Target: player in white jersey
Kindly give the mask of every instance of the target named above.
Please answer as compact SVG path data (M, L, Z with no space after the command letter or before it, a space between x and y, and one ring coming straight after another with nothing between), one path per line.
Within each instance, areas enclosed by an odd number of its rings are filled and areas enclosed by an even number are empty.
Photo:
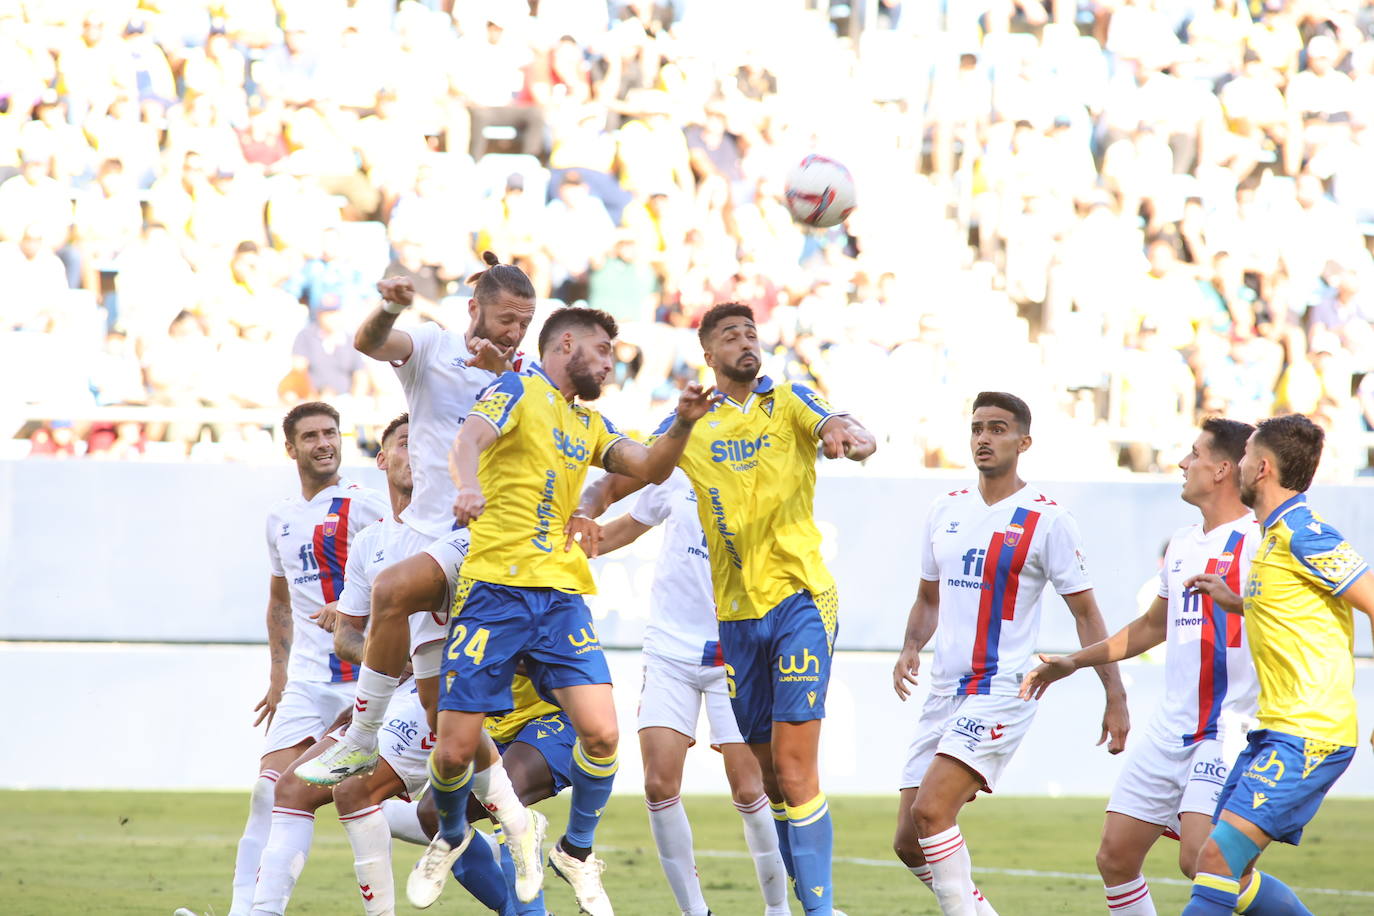
M355 853L355 866L364 912L370 916L394 913L395 902L390 863L391 833L380 805L389 798L417 799L427 782L427 757L435 739L416 685L438 677L438 659L428 650L441 645L446 633L426 615L412 616L411 658L416 680L407 677L388 705L380 735L380 760L375 770L348 778L331 790L289 778L278 781L271 834L262 855L252 910L253 916L281 916L311 849L315 813L333 800ZM362 530L353 541L346 569L346 588L337 603L333 642L336 655L346 661L361 662L372 584L378 574L388 566L387 544L402 526L397 519L412 498L412 479L408 451L408 417L403 414L390 423L382 435L378 466L386 472L390 502L385 519ZM473 856L461 862L461 880L481 896L507 899L506 882L489 846L473 846ZM330 733L291 765L297 768L341 738L342 727ZM458 564L444 564L456 581Z
M1020 694L1037 700L1053 682L1081 668L1118 662L1165 643L1165 696L1142 738L1134 741L1109 802L1096 864L1103 878L1108 911L1115 916L1154 916L1156 911L1141 869L1152 845L1166 832L1180 839L1179 869L1192 879L1200 848L1212 829L1212 817L1232 763L1243 748L1257 712L1258 686L1240 614L1229 613L1206 595L1183 584L1202 573L1220 576L1239 594L1260 537L1258 522L1240 499L1239 463L1253 426L1214 417L1206 421L1189 454L1179 463L1185 475L1181 499L1201 510L1202 522L1179 529L1169 541L1155 599L1145 613L1109 638L1067 656L1042 656L1044 663L1026 675Z
M469 305L469 325L466 334L446 330L431 322L405 332L394 327L397 316L414 302L414 286L405 278L384 279L377 285L383 301L364 321L355 335L355 346L366 355L391 362L405 387L410 421L414 497L400 517L404 524L387 542L393 564L377 576L372 593L370 629L351 723L342 739L295 772L307 782L326 787L376 765L378 730L405 665L411 621L436 613L446 614L451 604L453 575L447 559L466 552L466 531L455 530L452 508L456 493L448 471L448 451L479 393L515 361L515 350L534 316L535 292L524 272L485 253L488 269L468 280L476 287ZM527 882L542 874L541 855L524 808L516 807L502 821L521 875ZM510 784L499 758L482 749L476 762L504 795ZM420 693L427 710L435 711L435 692L425 689ZM473 789L482 797L484 781Z
M697 509L696 494L682 469L675 469L666 482L643 489L630 512L606 524L595 552L604 553L629 544L655 526L667 522L651 593L651 615L644 634L643 682L638 719L647 808L660 862L683 916L704 916L708 913L695 863L691 827L679 796L686 753L693 744L701 705L705 704L712 746L721 752L735 805L744 821L746 838L765 900L765 916L786 916L787 878L758 762L743 740L730 704L714 606L709 557Z
M254 726L266 721L268 729L258 777L252 789L249 816L237 851L230 916L249 914L259 862L271 829L274 792L281 772L324 733L351 702L356 668L334 654L331 636L311 619L326 604L336 600L343 590L349 551L356 533L389 512L385 496L340 478L339 416L333 407L319 401L296 405L282 421L287 455L296 462L301 490L272 509L265 522L270 576L267 621L271 668L268 692L254 710L260 713Z
M977 487L957 490L935 501L927 518L920 584L893 676L895 692L905 701L918 677L921 648L936 637L931 686L903 772L894 850L911 871L934 891L945 916L983 916L994 912L972 883L970 856L956 821L962 806L980 791L991 792L1032 721L1036 707L1017 698L1022 678L1032 665L1044 587L1052 583L1073 615L1084 646L1106 637L1105 625L1092 593L1077 525L1065 508L1017 476L1018 457L1031 446L1029 409L1023 400L1003 392L981 392L974 401L970 446L979 476ZM1101 736L1113 754L1123 749L1129 724L1125 693L1114 664L1099 669L1108 695Z

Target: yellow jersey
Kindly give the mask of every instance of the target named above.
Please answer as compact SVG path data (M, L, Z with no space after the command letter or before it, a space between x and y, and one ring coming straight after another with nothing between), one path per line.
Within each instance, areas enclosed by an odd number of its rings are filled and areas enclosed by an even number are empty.
M568 401L537 364L522 373L508 372L482 392L467 418L491 424L500 437L481 454L478 479L487 501L484 513L470 524L470 546L461 575L477 581L528 588L548 587L571 593L593 594L595 590L587 558L582 550L563 551L565 524L576 509L589 464L600 466L608 449L624 438L609 421L589 407Z
M500 716L487 716L482 723L487 733L497 744L504 745L514 740L528 723L535 719L560 713L560 708L541 699L530 680L523 675L516 674L512 683L513 711Z
M794 382L775 383L763 375L743 404L726 397L694 426L680 464L696 490L698 511L709 550L717 618L724 621L758 618L799 590L809 590L817 599L835 585L821 558L821 536L813 517L817 448L821 425L839 414L812 390ZM672 425L674 414L655 431L655 439Z
M1308 508L1305 494L1298 494L1275 509L1263 523L1263 533L1245 586L1244 611L1246 630L1259 681L1259 726L1295 736L1354 746L1358 742L1353 663L1353 616L1351 606L1338 597L1369 569L1367 563L1341 535Z

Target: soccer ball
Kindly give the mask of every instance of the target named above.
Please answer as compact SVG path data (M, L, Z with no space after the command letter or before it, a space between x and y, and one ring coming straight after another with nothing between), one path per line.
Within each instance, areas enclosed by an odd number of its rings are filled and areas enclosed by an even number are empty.
M817 228L827 228L839 224L849 216L855 206L855 190L853 180L848 169L836 160L814 154L808 155L789 171L785 183L785 197L787 206L795 221Z

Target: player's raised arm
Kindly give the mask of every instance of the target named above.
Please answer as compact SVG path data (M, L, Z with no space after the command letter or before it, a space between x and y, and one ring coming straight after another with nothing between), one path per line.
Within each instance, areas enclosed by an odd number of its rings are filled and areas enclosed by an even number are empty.
M826 458L835 459L842 457L855 461L864 461L876 451L877 444L875 435L852 417L847 415L835 415L824 421L820 429L820 439L823 453Z
M630 514L626 513L602 527L601 536L598 542L599 553L604 554L610 553L633 542L645 533L650 530L652 526L639 521Z
M901 651L893 670L893 684L895 692L904 701L910 696L911 688L917 684L920 663L919 654L932 637L937 627L939 614L939 581L920 579L917 596L910 610Z
M1083 667L1099 667L1137 656L1163 642L1166 637L1168 599L1157 595L1145 613L1106 639L1091 644L1067 656L1039 655L1042 663L1024 676L1020 689L1020 698L1028 700L1041 698L1051 683L1068 676Z
M415 293L413 282L409 278L394 277L381 280L376 285L382 301L368 314L355 333L354 346L359 352L378 360L401 362L409 358L413 350L413 340L407 332L393 328L398 316L414 303Z
M645 481L620 474L608 473L593 482L584 489L577 509L565 527L565 551L571 550L574 544L579 544L589 558L595 558L604 550L600 544L606 529L595 521L613 504L641 489L646 485Z
M459 527L466 526L482 514L485 508L485 499L478 477L480 455L497 440L500 434L493 424L482 422L466 422L460 431L449 454L450 473L457 489L457 494L454 505L454 515Z
M293 624L289 590L286 577L273 575L270 579L268 604L266 614L268 641L271 662L269 688L263 699L253 709L260 714L252 725L257 726L265 721L269 728L287 682L287 666L290 655L293 635Z
M1125 689L1117 666L1113 661L1098 666L1096 670L1106 692L1106 708L1104 713L1101 738L1097 744L1108 743L1108 751L1114 755L1124 750L1127 735L1130 726ZM1104 620L1091 589L1062 596L1073 615L1081 644L1087 646L1105 640L1107 634Z
M658 485L666 480L680 460L694 425L720 398L714 387L704 388L698 383L693 382L686 385L680 396L675 417L648 447L628 439L621 439L607 450L602 463L606 472L621 474Z

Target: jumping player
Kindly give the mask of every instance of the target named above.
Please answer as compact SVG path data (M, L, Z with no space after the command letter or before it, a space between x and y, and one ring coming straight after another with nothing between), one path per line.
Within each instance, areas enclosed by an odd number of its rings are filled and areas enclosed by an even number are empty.
M1201 511L1201 521L1177 530L1168 543L1156 598L1144 614L1107 639L1066 656L1041 656L1043 663L1023 679L1021 697L1038 700L1050 684L1076 670L1121 661L1166 642L1164 674L1165 695L1144 736L1133 742L1108 804L1097 864L1104 881L1108 911L1115 916L1154 916L1156 911L1141 868L1151 847L1166 831L1180 839L1179 868L1191 879L1225 779L1254 722L1258 688L1241 618L1183 583L1204 572L1222 577L1237 593L1248 575L1260 536L1254 516L1241 501L1239 466L1252 425L1213 417L1205 421L1188 455L1179 463L1185 477L1181 498Z
M266 721L268 729L259 774L251 792L249 816L237 851L230 916L249 915L260 860L272 826L275 787L283 770L315 742L351 703L356 669L333 653L331 636L311 618L342 593L350 548L357 533L390 512L384 495L341 478L339 413L324 402L307 402L293 407L283 420L286 453L296 463L301 494L283 499L267 516L266 531L270 576L267 624L271 666L269 689L255 709L259 714L254 726Z
M1241 597L1217 572L1201 574L1184 583L1232 612L1242 612L1259 683L1259 727L1248 734L1248 745L1229 772L1214 818L1215 825L1198 857L1191 897L1183 916L1221 916L1232 912L1310 914L1291 889L1272 876L1254 871L1255 861L1274 840L1296 845L1327 792L1353 759L1358 741L1353 665L1354 607L1374 619L1374 579L1364 558L1334 529L1308 507L1306 495L1320 459L1324 438L1322 429L1306 417L1294 414L1263 420L1249 438L1240 466L1240 497L1261 522L1261 537Z
M657 562L651 596L651 615L644 634L643 681L638 715L639 737L650 826L664 873L683 916L706 916L708 912L695 862L691 827L679 794L687 750L694 744L699 711L704 703L713 747L721 753L735 805L744 822L745 835L766 904L765 916L787 916L787 879L757 760L743 741L730 704L711 588L709 556L697 509L697 496L682 470L677 468L665 483L643 489L630 512L606 524L597 547L603 555L633 542L656 525L665 524L664 543Z
M1030 664L1039 628L1042 591L1051 582L1073 613L1082 645L1105 639L1106 628L1091 589L1077 525L1064 507L1017 476L1019 458L1031 445L1031 411L1022 399L1003 392L982 392L974 399L970 445L979 478L976 487L958 489L936 500L927 518L919 586L893 676L894 690L905 701L918 677L921 650L934 635L936 641L930 689L903 772L894 850L907 867L934 892L945 916L983 916L994 911L973 885L970 857L957 823L958 812L980 791L991 792L1032 722L1036 706L1017 699L1021 681ZM1111 753L1122 751L1129 726L1125 692L1114 664L1098 668L1108 695L1100 743L1110 740Z
M358 329L354 343L363 354L392 363L405 391L410 419L414 495L385 546L393 564L378 575L372 594L371 620L364 664L359 674L353 719L343 740L296 770L298 776L315 785L327 786L376 765L378 728L406 663L412 627L426 627L432 611L434 638L442 640L457 570L467 552L468 532L454 523L451 509L455 495L447 470L447 452L478 395L509 363L535 312L535 291L519 267L500 264L491 252L483 254L488 268L470 279L475 293L468 306L469 322L466 334L446 330L431 322L405 332L394 327L397 316L414 303L414 286L405 278L386 279L377 284L383 300ZM542 816L531 818L519 804L501 806L496 815L505 829L528 896L543 882L539 848ZM488 758L484 749L478 761L482 768L473 789L484 802L515 798L499 758ZM433 712L436 698L423 689L422 701Z
M723 398L713 406L707 424L698 424L681 463L697 494L699 518L708 543L727 689L741 734L758 760L775 821L781 854L807 914L829 914L834 910L831 859L833 835L826 799L819 786L818 745L838 621L838 600L834 581L821 559L821 538L813 517L816 447L827 457L862 461L876 450L876 440L863 426L804 386L760 376L762 360L752 309L738 302L714 305L702 318L698 336ZM638 486L610 474L587 489L572 532L587 537L593 519L615 500ZM673 429L671 419L658 428L660 433Z
M617 764L618 733L607 665L583 596L595 588L585 555L556 549L591 463L655 483L666 479L679 458L693 424L709 408L709 393L692 384L680 397L675 427L650 449L623 437L606 418L573 399L595 400L609 371L616 324L608 314L585 308L563 308L545 321L539 339L541 362L524 373L508 372L482 394L453 446L449 462L457 491L453 513L459 525L472 525L472 540L445 650L437 745L431 757L431 781L441 829L409 880L408 895L415 905L425 907L441 893L447 869L470 839L466 807L473 762L479 746L484 715L512 709L510 682L521 655L537 690L564 709L577 732L568 830L548 856L551 866L572 885L580 907L592 916L610 916L612 909L599 880L602 863L591 854L594 830L608 798Z

